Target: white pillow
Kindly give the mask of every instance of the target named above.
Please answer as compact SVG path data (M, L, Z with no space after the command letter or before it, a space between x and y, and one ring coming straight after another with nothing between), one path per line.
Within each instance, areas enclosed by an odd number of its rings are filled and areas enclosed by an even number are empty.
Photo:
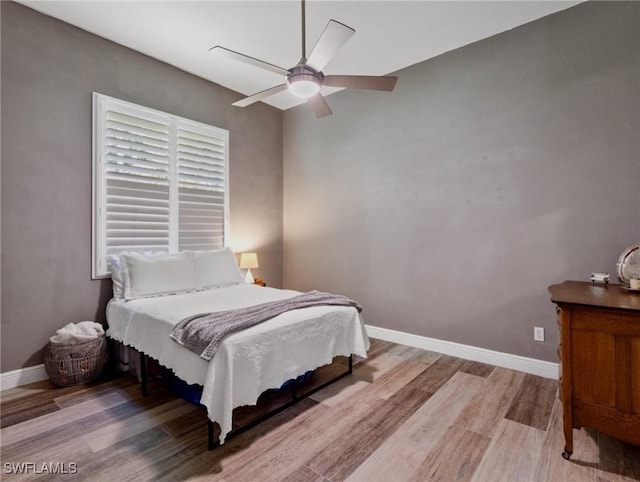
M234 254L230 248L226 248L218 250L210 251L193 252L197 283L199 288L208 288L226 286L242 283L243 279Z
M167 251L141 251L139 252L125 252L117 254L111 254L107 255L108 261L111 268L111 273L113 293L113 298L118 299L124 299L124 288L123 269L119 259L122 254L138 254L150 256L168 255Z
M118 299L122 299L124 296L124 290L122 268L120 263L120 259L119 255L112 254L108 255L108 260L111 267L111 274L113 290L113 298Z
M137 298L191 291L197 289L197 284L193 258L193 253L189 252L181 252L183 253L150 256L137 254L122 254L119 259L122 267L124 286L124 298L128 300Z

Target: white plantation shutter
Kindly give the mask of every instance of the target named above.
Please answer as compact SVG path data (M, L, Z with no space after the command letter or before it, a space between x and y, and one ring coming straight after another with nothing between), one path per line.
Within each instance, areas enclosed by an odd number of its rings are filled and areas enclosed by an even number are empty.
M226 163L226 137L205 132L196 125L185 121L179 121L177 139L178 200L179 232L178 250L200 250L216 248L222 246L224 242Z
M93 277L109 275L107 255L130 251L175 252L188 249L197 250L224 247L228 215L227 162L228 131L167 114L94 93L94 184Z
M118 254L123 251L140 250L169 251L169 118L152 121L140 117L107 110L105 113L104 170L106 193L106 201L104 205L106 228L106 254Z

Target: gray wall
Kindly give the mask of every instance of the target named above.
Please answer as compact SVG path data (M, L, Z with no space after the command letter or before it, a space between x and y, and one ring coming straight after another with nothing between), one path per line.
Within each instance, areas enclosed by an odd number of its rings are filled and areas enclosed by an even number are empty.
M335 115L317 121L305 106L289 110L284 114L284 280L287 287L305 290L315 288L347 294L363 303L366 323L401 331L546 360L556 361L557 327L546 286L567 279L587 279L593 270L614 273L617 258L626 247L640 238L640 3L589 2L400 71L396 90L392 93L345 91L327 98ZM533 342L533 326L546 327L547 341Z
M282 284L282 111L260 104L243 110L229 105L241 95L12 2L1 2L2 159L1 214L2 252L2 345L1 372L42 363L41 350L55 330L72 321L103 320L106 301L110 296L110 280L91 281L91 93L95 91L227 129L230 133L230 199L231 247L235 249L255 249L259 254L261 268L254 271L274 287Z

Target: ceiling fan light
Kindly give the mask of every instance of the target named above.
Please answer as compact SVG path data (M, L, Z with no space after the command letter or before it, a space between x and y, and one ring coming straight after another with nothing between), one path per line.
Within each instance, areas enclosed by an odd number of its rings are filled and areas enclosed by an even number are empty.
M300 98L307 99L315 95L320 92L320 83L317 77L309 74L299 74L297 75L293 75L288 78L286 83L290 92L295 96Z

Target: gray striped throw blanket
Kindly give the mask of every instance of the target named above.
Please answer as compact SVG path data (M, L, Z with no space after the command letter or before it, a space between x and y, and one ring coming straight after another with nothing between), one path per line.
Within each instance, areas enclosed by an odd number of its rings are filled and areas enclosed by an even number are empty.
M211 360L218 349L223 338L227 335L258 324L290 310L322 305L351 306L361 312L362 308L358 303L344 296L316 291L312 291L289 298L233 310L199 314L186 318L178 323L169 336L175 341L186 348L196 353L205 360Z

